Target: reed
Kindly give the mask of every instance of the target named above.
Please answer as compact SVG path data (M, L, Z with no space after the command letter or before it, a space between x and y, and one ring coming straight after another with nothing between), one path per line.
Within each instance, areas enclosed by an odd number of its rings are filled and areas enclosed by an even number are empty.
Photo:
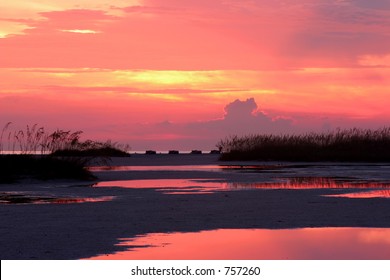
M261 160L270 161L274 160L279 161L340 161L363 162L390 162L390 126L375 130L353 128L344 130L340 129L327 133L310 133L299 135L278 135L266 134L262 135L232 136L220 141L217 145L221 152L220 160Z
M56 179L60 178L69 179L78 179L87 180L96 178L86 168L91 162L99 164L108 164L111 156L129 156L128 151L130 146L116 143L110 141L102 142L90 140L80 141L82 131L71 132L58 129L51 133L46 132L44 128L37 125L30 126L26 126L26 129L14 131L10 129L12 123L7 123L3 128L0 135L0 183L14 182L14 181L25 178L44 179Z
M75 131L75 132L58 129L51 133L46 132L45 127L40 127L36 124L31 126L27 125L26 129L13 131L10 130L11 123L9 122L4 126L0 135L0 155L5 153L26 155L39 154L43 155L72 156L127 156L130 149L129 145L124 145L108 140L104 142L90 140L80 141L81 137L82 131ZM4 139L7 134L7 141Z

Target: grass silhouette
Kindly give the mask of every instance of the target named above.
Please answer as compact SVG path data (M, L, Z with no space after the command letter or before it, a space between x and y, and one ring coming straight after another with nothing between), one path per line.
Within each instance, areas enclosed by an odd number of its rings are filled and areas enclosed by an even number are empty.
M51 133L46 132L44 128L36 125L31 126L27 126L25 130L14 131L10 130L11 123L7 123L1 131L0 140L0 183L4 183L13 182L24 178L45 179L75 179L88 180L96 178L85 167L91 162L101 162L107 164L110 158L116 156L130 156L126 151L130 148L126 145L121 145L110 141L102 142L89 140L83 141L79 140L83 131L70 132L72 131L57 130Z
M270 134L260 135L252 135L240 137L236 136L232 136L220 141L217 145L222 153L220 159L225 160L261 160L270 161L274 160L281 161L322 161L365 162L390 162L390 128L386 127L378 130L362 129L355 128L343 130L339 129L335 131L327 133L310 133L302 135L274 135Z
M117 143L109 141L103 142L88 140L82 141L80 140L82 131L67 131L58 129L51 133L46 132L43 127L38 127L37 124L30 126L27 125L25 130L18 130L14 131L10 130L11 123L9 121L3 128L0 135L0 154L9 153L14 154L16 153L24 155L31 154L35 154L65 156L128 156L129 145L121 145ZM7 144L4 143L5 137L7 138Z

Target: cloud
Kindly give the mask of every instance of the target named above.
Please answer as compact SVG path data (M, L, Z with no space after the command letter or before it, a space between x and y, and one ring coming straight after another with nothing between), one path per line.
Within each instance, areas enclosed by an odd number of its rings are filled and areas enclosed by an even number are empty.
M142 151L148 149L166 150L175 149L182 150L201 149L203 150L214 149L218 141L232 135L269 134L288 134L314 132L324 132L338 128L350 128L354 127L371 128L377 128L389 122L385 117L374 120L370 119L356 119L339 116L307 114L293 114L288 118L279 116L273 117L266 113L260 111L254 98L250 98L245 100L236 100L230 103L225 106L225 115L219 119L194 122L182 123L166 121L155 123L139 123L124 127L119 126L111 127L112 131L118 130L125 131L131 136L128 140L134 150Z
M180 16L164 16L164 12L157 12L155 16L138 16L133 13L126 13L120 17L109 15L106 11L78 9L52 12L45 12L40 14L43 18L32 22L24 34L1 38L0 51L4 58L0 63L0 67L23 67L78 68L82 67L120 69L158 69L187 70L198 69L202 70L229 69L248 69L254 60L252 47L245 42L232 38L229 33L224 31L225 27L209 22L201 22ZM77 32L61 32L64 30L90 30L96 32L84 36ZM29 51L25 52L27 46L29 46Z
M326 1L319 5L315 6L314 11L322 20L326 20L330 22L336 22L350 24L360 24L368 26L373 25L378 25L386 23L389 23L389 18L387 12L380 9L374 8L380 6L373 3L377 1L354 1L348 1L334 2ZM389 4L385 4L389 6Z
M225 108L226 116L225 114L225 119L239 119L243 118L245 119L252 116L254 112L257 108L257 105L253 97L245 101L241 101L238 99L233 102L228 104Z
M375 120L365 119L357 119L340 116L306 114L290 114L290 117L283 117L277 114L271 115L260 110L254 98L249 98L245 100L235 100L226 105L224 115L219 119L199 121L197 122L174 122L168 121L153 123L141 123L129 125L125 127L118 126L112 127L112 131L118 130L125 131L130 135L128 141L135 150L157 149L162 150L176 149L180 150L203 149L213 149L218 141L230 135L271 134L280 134L303 133L314 131L322 132L334 129L340 127L344 128L359 127L376 128L389 122L384 118Z
M390 54L386 54L381 56L379 55L365 55L360 57L359 61L360 65L364 66L377 67L390 67Z
M389 48L390 39L385 28L390 24L389 10L378 8L387 6L384 1L334 1L322 0L300 1L281 1L249 0L238 1L226 0L212 1L146 0L140 4L117 9L115 15L108 9L97 10L81 9L62 10L39 13L40 17L26 22L17 19L7 18L8 23L28 25L23 34L1 38L0 51L3 55L0 67L87 67L91 68L176 70L281 69L301 67L357 67L357 57L367 54L379 55ZM365 2L382 4L369 4L365 6ZM25 52L27 45L30 51Z
M225 115L220 119L183 123L172 122L168 121L156 123L137 124L128 129L132 131L133 139L135 144L136 150L151 149L155 149L155 147L160 147L160 149L176 149L187 150L193 148L214 148L218 141L230 135L243 135L261 133L274 133L279 134L292 132L293 128L293 124L291 119L283 118L279 117L273 118L262 112L258 111L258 107L253 97L242 101L238 99L226 105L225 110Z
M368 32L318 32L304 31L301 33L296 33L291 41L292 43L288 49L286 49L286 55L292 55L296 57L301 57L302 61L306 61L306 64L317 65L320 67L333 67L337 65L344 65L351 68L358 67L360 57L366 54L373 54L382 55L388 53L390 46L390 36L384 34L380 34Z
M244 101L238 99L228 104L225 108L225 114L223 119L210 121L196 124L192 124L196 127L201 128L205 128L216 131L220 136L224 135L235 134L243 135L241 134L264 133L286 133L291 129L292 121L288 119L280 118L273 118L259 110L258 106L254 98L249 98Z
M365 0L350 0L351 3L356 5L362 8L371 9L376 9L381 10L385 9L386 10L390 10L390 1L386 0L373 0L369 1Z
M34 96L10 96L0 97L0 120L11 121L16 125L23 127L27 124L37 123L50 130L57 128L75 130L83 130L86 138L101 140L111 139L117 141L130 144L134 150L144 150L148 149L167 150L174 149L183 150L200 149L204 150L213 149L218 141L230 135L303 133L310 131L322 131L339 127L368 127L375 128L389 124L388 116L382 115L372 118L354 118L337 115L313 113L295 113L262 111L254 98L235 100L221 107L220 118L211 118L200 121L185 119L184 114L180 115L181 119L171 120L177 114L169 115L168 112L176 110L175 106L180 108L182 103L167 103L147 101L140 103L120 98L115 102L109 102L90 96L87 103L74 100L67 102L67 94L62 94L62 100L53 100L48 96L44 97ZM184 113L205 117L194 106L187 106L179 109L187 112ZM158 113L158 108L170 106L167 111ZM383 104L386 104L388 94L383 96ZM204 106L203 102L198 104L199 108ZM369 102L365 102L365 106L370 107ZM18 107L17 114L14 109ZM159 116L153 116L156 112ZM161 121L164 117L166 121Z

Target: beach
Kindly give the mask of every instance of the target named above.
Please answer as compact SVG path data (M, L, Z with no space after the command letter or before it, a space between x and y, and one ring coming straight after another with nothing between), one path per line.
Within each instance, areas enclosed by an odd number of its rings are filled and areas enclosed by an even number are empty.
M367 189L387 192L390 179L389 165L385 164L316 164L298 163L220 162L217 155L133 155L128 158L113 158L110 168L96 166L91 169L98 179L94 182L76 181L36 181L26 180L12 184L0 184L0 191L3 196L20 195L49 198L45 200L36 199L35 203L0 203L1 259L87 259L130 249L125 246L116 246L121 239L129 239L152 233L193 232L224 229L284 229L307 228L390 228L390 200L385 196L362 197L355 198L339 196L347 193L362 193ZM316 182L324 187L310 187ZM298 182L303 182L304 187L298 188ZM267 188L255 184L267 184Z

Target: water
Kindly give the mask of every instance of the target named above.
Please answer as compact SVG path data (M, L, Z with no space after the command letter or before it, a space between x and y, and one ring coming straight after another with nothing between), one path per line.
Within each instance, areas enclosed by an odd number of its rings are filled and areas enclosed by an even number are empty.
M18 240L14 240L8 251L17 252L21 246L20 240L29 240L32 234L40 232L40 225L51 224L55 230L69 229L77 247L89 241L94 249L83 255L102 254L93 258L118 259L389 259L390 228L376 228L388 225L390 182L390 166L380 164L346 164L238 163L223 165L210 155L156 156L138 156L126 158L113 159L114 167L94 167L90 168L103 180L92 187L74 185L78 182L37 182L33 184L3 185L0 202L6 204L34 204L26 206L2 205L2 209L6 214L3 218L12 231L4 231L8 241L15 236L23 236ZM25 250L32 250L25 256L35 256L40 247L57 252L69 252L69 242L55 232L51 240L39 233L37 247L26 246ZM272 228L301 227L324 227L270 230L259 227ZM32 231L19 231L23 227L31 224ZM57 207L57 203L75 203L71 206ZM26 215L25 209L31 209L38 215ZM84 221L86 230L80 231L79 221ZM116 243L116 250L105 251ZM337 225L341 228L325 228ZM44 252L38 257L47 257ZM147 188L151 190L133 190ZM213 230L196 232L205 229Z
M134 180L114 181L110 181L100 182L94 185L94 187L114 187L143 189L147 188L151 189L155 189L165 194L207 194L212 193L216 191L220 191L225 189L225 183L217 182L211 182L199 180L171 179L155 179L153 180Z
M335 197L354 198L390 198L390 190L388 189L384 189L386 190L378 190L362 191L349 193L339 194L327 195L325 196L331 197Z
M145 260L151 259L158 260L176 259L189 260L210 260L214 259L225 260L233 259L238 260L281 260L285 259L302 260L369 260L390 259L390 229L372 228L303 228L301 229L284 229L280 230L260 229L221 229L209 231L178 233L153 233L130 239L121 239L117 245L119 249L116 253L97 256L90 259L130 259Z
M194 156L190 155L159 155L151 157L144 155L135 155L125 161L117 160L113 166L100 166L90 167L91 171L105 175L109 180L117 179L117 181L107 181L99 182L95 187L147 188L151 188L166 194L207 194L222 191L285 189L301 190L306 189L326 189L335 192L330 194L336 197L355 198L388 198L390 187L390 164L360 163L299 163L277 162L220 162L215 155Z
M328 196L354 198L376 198L381 197L386 198L390 198L390 183L372 182L348 181L331 178L311 177L304 178L291 178L279 179L275 182L229 182L222 179L217 180L195 179L167 179L135 180L109 181L99 182L93 186L98 187L142 188L155 189L165 194L207 194L222 191L257 190L266 190L289 189L293 190L315 189L342 190L347 193L326 195Z

